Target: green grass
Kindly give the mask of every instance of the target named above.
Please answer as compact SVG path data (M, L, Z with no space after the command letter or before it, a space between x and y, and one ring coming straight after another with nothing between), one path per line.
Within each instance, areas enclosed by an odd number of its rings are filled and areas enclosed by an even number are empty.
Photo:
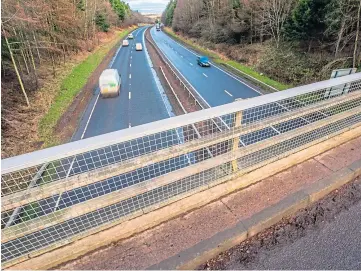
M88 79L110 50L124 37L132 30L130 28L122 31L118 31L118 35L116 39L111 42L104 45L95 51L82 62L74 67L68 76L61 82L59 91L46 115L40 120L39 129L40 136L44 142L44 147L50 147L59 144L58 139L53 134L54 129L58 121L77 95L87 82Z
M292 86L281 83L274 80L270 78L260 74L258 72L251 68L234 61L228 60L230 61L225 61L221 60L222 64L227 64L240 71L250 76L259 80L264 83L277 89L278 90L284 90L292 87Z
M206 55L212 59L216 63L225 65L229 65L243 73L251 80L253 80L257 85L265 86L252 78L255 78L263 83L272 87L278 90L284 90L292 87L292 86L281 83L274 80L264 75L259 74L258 72L251 67L243 65L235 61L229 60L223 60L218 54L203 47L193 42L178 35L173 31L169 28L165 28L164 31L175 39L184 43L188 45L194 49L202 54Z

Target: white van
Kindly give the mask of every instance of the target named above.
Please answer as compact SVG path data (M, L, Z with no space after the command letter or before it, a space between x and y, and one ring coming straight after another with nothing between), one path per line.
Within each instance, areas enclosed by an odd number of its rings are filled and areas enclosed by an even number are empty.
M142 51L142 44L140 43L136 43L136 51Z
M127 40L123 40L122 46L127 47L125 46L129 46L129 41Z
M120 76L117 70L115 69L105 69L100 76L99 81L100 93L102 97L110 97L119 96L120 92L121 80Z

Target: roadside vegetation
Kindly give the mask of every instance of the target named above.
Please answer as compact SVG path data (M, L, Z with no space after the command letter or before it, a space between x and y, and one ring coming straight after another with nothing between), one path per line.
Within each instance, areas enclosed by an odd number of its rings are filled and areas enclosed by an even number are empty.
M79 0L75 1L63 0L21 0L17 1L6 0L2 2L1 62L2 70L1 92L2 104L1 112L2 148L2 158L20 154L56 144L56 140L51 141L53 129L60 117L80 91L96 67L121 38L131 30L133 25L150 21L137 12L131 10L128 4L123 1L115 0Z
M263 82L281 90L291 86L295 86L329 78L333 69L348 68L352 67L360 69L361 55L361 42L360 25L361 1L355 0L219 0L171 0L161 17L168 33L191 45L198 51L208 55L220 63L226 63L243 72L254 77Z

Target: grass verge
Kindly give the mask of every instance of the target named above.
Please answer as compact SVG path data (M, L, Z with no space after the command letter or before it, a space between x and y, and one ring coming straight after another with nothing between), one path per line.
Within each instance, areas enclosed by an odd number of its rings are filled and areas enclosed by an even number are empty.
M271 86L273 88L277 90L284 90L292 87L292 86L281 83L274 80L264 75L259 74L256 70L248 66L243 65L235 61L222 59L219 54L206 48L199 45L190 40L180 36L175 33L171 28L165 27L164 30L166 33L175 39L190 46L192 48L201 54L209 56L215 63L227 66L227 65L232 67L237 70L247 78L251 80L258 85L262 86L260 87Z
M68 75L63 78L60 83L58 92L50 108L46 114L41 120L39 126L39 133L41 138L44 142L43 147L45 148L60 144L59 143L59 139L53 135L54 128L62 115L71 104L76 96L81 90L87 82L88 79L111 49L132 30L131 28L116 32L117 37L112 41L103 45L97 49L83 61L75 66L73 68Z

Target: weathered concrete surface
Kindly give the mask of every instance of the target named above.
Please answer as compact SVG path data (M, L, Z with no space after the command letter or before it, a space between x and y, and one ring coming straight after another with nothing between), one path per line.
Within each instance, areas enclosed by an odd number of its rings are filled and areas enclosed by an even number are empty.
M336 160L333 164L325 162L321 163L322 155L304 162L274 176L268 178L243 190L230 195L199 209L167 222L161 225L130 238L66 264L59 268L64 269L143 269L156 264L183 251L212 236L218 232L223 231L233 226L241 219L249 217L283 199L300 189L317 182L332 174L335 169L333 165L340 159L340 164L348 166L357 160L357 154L361 152L361 138L357 138L325 153L322 157L332 157ZM344 155L351 152L357 153L353 156Z

